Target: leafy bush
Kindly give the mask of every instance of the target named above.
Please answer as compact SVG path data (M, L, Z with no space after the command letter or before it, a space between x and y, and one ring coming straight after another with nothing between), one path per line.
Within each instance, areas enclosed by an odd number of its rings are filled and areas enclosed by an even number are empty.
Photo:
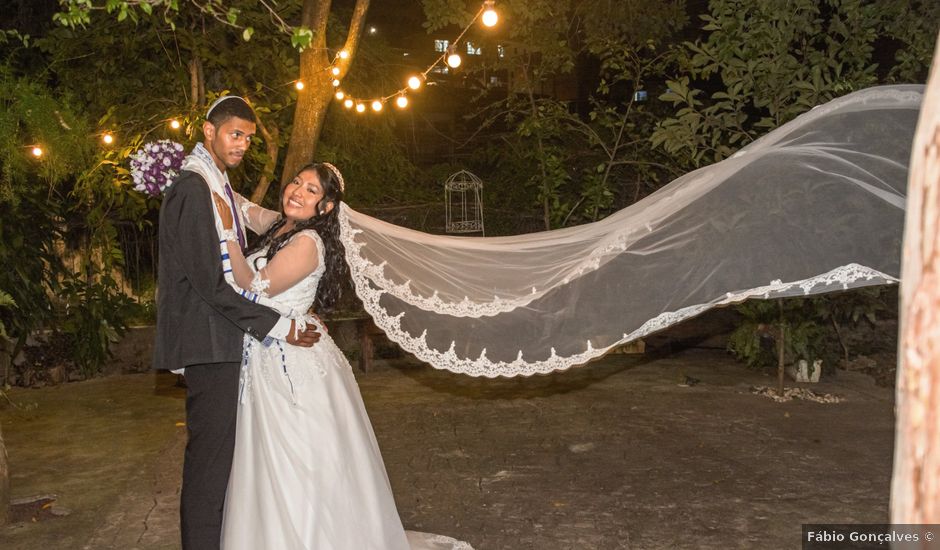
M866 287L843 292L804 298L787 298L779 300L750 300L737 306L736 311L741 314L742 320L729 338L728 349L740 360L755 368L771 367L778 364L778 344L781 326L785 329L784 346L785 364L803 359L810 363L820 358L828 368L834 368L840 356L845 362L849 361L850 349L843 330L863 322L874 325L878 317L888 315L893 308L893 293L891 287Z
M124 258L116 244L116 224L124 220L138 221L147 209L145 199L127 192L126 172L118 164L126 149L100 151L89 137L94 126L39 82L15 75L7 65L0 64L0 141L0 259L0 286L17 307L0 309L0 322L15 342L13 356L23 348L29 335L42 328L63 334L71 343L72 359L87 375L97 371L106 359L110 342L125 328L125 320L132 311L131 302L110 274L121 267ZM39 159L31 157L24 142L43 146L44 154ZM66 258L79 260L75 266L66 265Z
M137 312L139 306L130 298L119 290L115 281L106 276L91 284L72 279L63 284L61 296L64 304L57 326L68 339L71 344L71 356L86 378L95 374L110 356L109 348L127 329L127 320Z
M787 363L803 359L811 363L825 354L824 341L824 326L814 319L814 313L817 303L814 299L792 298L780 300L750 300L736 307L743 319L729 338L728 349L739 359L756 368L773 366L778 364L778 348L781 328L784 332L784 356Z

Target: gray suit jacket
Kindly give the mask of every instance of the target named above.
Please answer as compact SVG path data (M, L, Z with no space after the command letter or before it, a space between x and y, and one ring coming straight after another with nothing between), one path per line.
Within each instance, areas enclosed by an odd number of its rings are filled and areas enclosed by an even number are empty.
M278 321L279 315L271 310L244 299L227 284L223 276L218 234L215 228L210 191L202 177L194 172L183 171L164 197L159 218L159 256L157 306L157 332L153 363L155 369L173 369L199 364L241 361L244 332L261 341Z

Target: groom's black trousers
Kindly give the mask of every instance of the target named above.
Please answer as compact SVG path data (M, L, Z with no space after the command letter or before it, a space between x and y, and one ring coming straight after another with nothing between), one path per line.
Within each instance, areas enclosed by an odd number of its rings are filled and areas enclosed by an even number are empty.
M215 363L187 367L184 373L187 385L186 418L188 438L185 454L180 508L182 544L183 550L215 550L220 548L222 513L234 451L240 363Z

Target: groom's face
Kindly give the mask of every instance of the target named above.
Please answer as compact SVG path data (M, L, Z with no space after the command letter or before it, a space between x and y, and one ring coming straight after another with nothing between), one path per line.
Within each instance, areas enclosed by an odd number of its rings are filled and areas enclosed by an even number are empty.
M206 140L206 146L219 169L223 171L227 169L237 167L241 162L249 147L256 130L256 124L252 122L236 117L230 117L217 127L210 122L206 122L203 129Z

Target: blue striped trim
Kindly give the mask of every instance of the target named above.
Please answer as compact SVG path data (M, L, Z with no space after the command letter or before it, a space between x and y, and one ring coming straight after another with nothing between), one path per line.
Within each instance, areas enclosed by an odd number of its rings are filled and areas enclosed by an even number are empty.
M222 254L221 258L224 260L226 260L230 258L230 255L227 253L223 254Z
M225 273L230 273L234 270L230 269L226 269L222 272Z

